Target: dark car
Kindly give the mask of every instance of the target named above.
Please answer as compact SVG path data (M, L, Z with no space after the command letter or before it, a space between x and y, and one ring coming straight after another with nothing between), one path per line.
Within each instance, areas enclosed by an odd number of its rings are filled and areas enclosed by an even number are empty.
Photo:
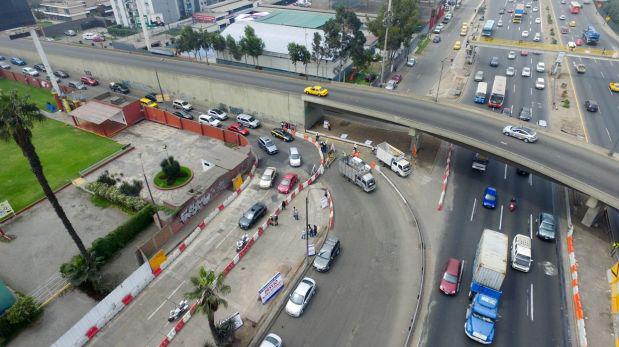
M255 203L252 207L243 214L239 221L239 228L246 230L252 227L261 217L265 215L267 210L265 205L262 203Z
M52 73L57 77L62 78L68 78L69 76L69 74L62 70L56 70Z
M539 224L538 229L536 233L536 236L541 239L546 240L554 241L555 239L556 225L555 218L551 213L541 212L537 220Z
M15 65L21 66L25 66L27 62L22 59L17 57L12 57L10 60L11 63Z
M0 61L4 61L6 58L4 56L0 55Z
M597 102L593 100L586 100L584 104L585 107L587 111L592 112L596 112L599 110L599 106Z
M144 96L144 98L146 98L154 102L158 102L157 101L156 93L150 93Z
M42 72L46 72L46 69L44 65L42 64L36 64L32 67L38 71Z
M449 258L445 266L444 272L440 282L439 288L444 294L449 295L456 295L460 288L461 279L463 270L462 261L453 258Z
M110 89L115 92L124 94L128 94L129 92L129 88L122 83L118 82L111 82L110 85Z
M498 57L494 56L496 57L492 57L489 64L492 67L498 67L499 65L499 61Z
M340 254L341 250L340 240L336 237L331 235L328 236L319 252L316 255L313 262L313 266L317 271L321 272L325 272L329 270L336 257Z
M274 154L278 153L278 150L276 146L270 138L265 136L263 136L258 139L258 143L261 148L265 150L268 154Z
M276 137L281 139L286 142L292 142L294 139L294 137L289 133L280 128L274 128L271 132L272 135Z
M442 38L438 35L435 35L432 40L433 43L440 43L441 39Z
M524 121L528 121L531 120L532 116L532 112L531 108L527 107L522 107L520 112L519 115L519 119Z
M516 170L517 175L522 176L528 176L529 174L529 172L525 170L518 168Z
M193 115L190 114L184 111L174 111L173 114L181 118L192 120L194 119Z

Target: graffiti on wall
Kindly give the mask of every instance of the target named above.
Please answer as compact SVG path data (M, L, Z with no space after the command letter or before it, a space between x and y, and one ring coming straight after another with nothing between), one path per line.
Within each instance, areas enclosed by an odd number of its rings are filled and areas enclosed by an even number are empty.
M204 207L210 202L212 196L211 192L196 199L183 210L180 215L180 223L184 224L195 215Z

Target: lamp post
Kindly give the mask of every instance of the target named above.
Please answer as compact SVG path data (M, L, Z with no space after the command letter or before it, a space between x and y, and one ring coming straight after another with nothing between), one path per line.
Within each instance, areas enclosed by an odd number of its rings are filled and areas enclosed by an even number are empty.
M613 156L614 153L619 146L619 139L618 137L611 149L609 150L608 155L609 156Z
M305 218L306 222L305 231L306 247L305 251L306 255L306 260L307 258L309 262L309 230L308 230L310 226L309 219L308 211L309 199L310 192L313 190L321 190L327 192L327 188L311 187L313 188L309 188L305 199L305 210L306 214Z
M147 177L145 173L145 171L142 158L142 153L138 153L138 157L139 157L141 163L141 167L143 175L144 180L152 203L154 208L155 208L155 213L158 225L161 229L162 223L160 217L158 213L158 210L153 197Z
M160 92L160 94L163 102L164 95L163 97L163 92L159 77L158 72L157 66L155 66L155 72L158 85ZM161 57L160 62L164 62L164 59L162 58Z
M444 64L444 62L446 58L445 58L441 60L441 68L439 76L438 84L435 98L435 102L438 102L438 98L442 76Z

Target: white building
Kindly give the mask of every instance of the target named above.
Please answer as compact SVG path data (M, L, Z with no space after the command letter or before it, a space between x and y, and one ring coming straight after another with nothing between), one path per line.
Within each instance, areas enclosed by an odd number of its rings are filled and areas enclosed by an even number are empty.
M200 8L200 4L198 0L111 0L112 9L117 23L127 27L138 27L140 22L138 11L138 1L142 2L141 3L148 21L154 25L157 23L171 23L190 16L195 12L199 12Z

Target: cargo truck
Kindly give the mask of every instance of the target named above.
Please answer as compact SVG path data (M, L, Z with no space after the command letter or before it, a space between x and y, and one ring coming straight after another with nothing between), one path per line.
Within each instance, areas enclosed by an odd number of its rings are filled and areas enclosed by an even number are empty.
M412 171L410 163L406 160L403 152L387 143L388 142L384 142L377 145L376 150L376 155L379 160L388 166L389 166L392 171L396 172L399 176L404 177L408 176Z
M467 336L476 341L485 344L489 344L493 342L495 331L495 323L498 316L499 299L502 293L500 289L505 277L507 269L508 237L501 233L489 229L485 229L478 245L472 271L473 275L469 296L474 298L467 309L464 329Z
M512 22L517 24L522 22L522 17L523 17L525 13L525 9L524 4L517 4L515 7L513 18Z
M374 178L370 172L370 167L361 160L352 156L348 155L341 158L339 162L339 172L349 180L360 187L366 192L370 192L376 188L376 183Z
M586 44L591 45L596 45L600 39L600 35L592 25L589 25L585 31L583 33L583 37Z
M473 158L472 169L477 170L483 172L485 172L488 164L489 163L489 159L485 156L479 153L476 153Z
M529 272L532 261L531 254L531 238L525 235L517 234L514 238L512 242L511 253L511 265L514 269L525 272Z

